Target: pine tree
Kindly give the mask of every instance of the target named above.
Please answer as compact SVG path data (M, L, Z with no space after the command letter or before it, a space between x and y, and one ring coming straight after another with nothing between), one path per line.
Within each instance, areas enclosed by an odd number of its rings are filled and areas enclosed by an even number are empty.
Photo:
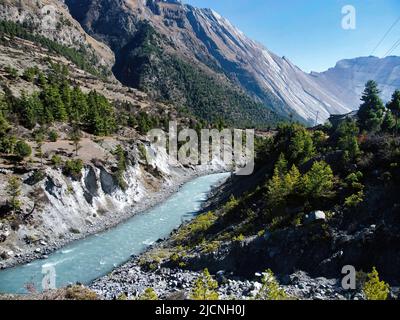
M78 156L78 152L80 148L80 143L82 136L82 134L78 126L74 126L70 134L69 138L72 142L74 146L75 151L75 155Z
M139 298L139 300L150 301L160 300L159 299L157 293L151 288L147 288L144 292Z
M47 85L42 92L41 96L44 106L48 109L47 113L52 116L53 120L62 122L67 120L67 115L63 101L58 86L54 85Z
M385 108L383 103L379 96L380 92L378 86L376 82L371 80L367 82L366 86L361 99L363 102L358 112L359 123L361 128L370 131L380 131L384 116Z
M61 98L63 102L64 108L66 115L66 120L70 118L71 111L72 105L72 90L68 82L66 80L61 86L60 88Z
M21 179L15 176L10 176L8 180L8 183L6 189L7 194L9 197L9 202L13 213L16 213L21 207L21 202L19 198L21 194Z
M18 106L19 115L21 122L23 126L29 129L33 129L38 122L43 123L47 123L47 117L43 115L43 106L39 97L35 94L28 96L24 93L23 93L21 98L19 102L19 108Z
M125 190L127 187L126 181L124 179L123 175L126 169L127 164L125 151L120 144L119 144L114 152L115 157L116 156L118 163L116 175L117 179L119 185L122 190Z
M46 77L43 72L39 71L38 76L38 84L43 88L45 88L45 85L46 87L48 82Z
M19 160L23 160L24 158L28 157L32 154L32 150L29 144L28 144L24 141L21 140L16 142L14 150L15 154L18 158Z
M392 112L389 110L387 110L382 124L382 130L386 132L393 132L396 126L395 118L393 116Z
M79 87L74 87L74 88L71 95L71 103L69 113L69 119L71 123L77 124L81 124L82 121L84 117L88 112L88 106L86 97Z
M36 76L38 72L38 68L36 67L31 67L29 68L28 68L24 71L23 76L24 79L29 82L34 82Z
M282 178L276 169L275 168L275 172L272 178L269 182L267 188L267 195L268 203L271 208L275 208L283 204L285 199L285 188L284 183Z
M304 127L298 126L294 126L294 133L291 138L288 153L290 160L297 164L302 164L308 161L314 156L315 152L315 148L312 137L311 133L307 131Z
M288 163L286 159L284 154L282 153L281 153L276 164L275 165L275 173L279 174L282 178L287 172L288 168Z
M90 91L88 98L88 112L86 117L86 121L88 126L89 131L94 134L100 136L104 136L108 135L112 133L116 130L116 125L114 112L113 108L106 98L95 91Z
M196 300L218 300L219 296L216 290L218 289L218 283L211 276L208 270L209 269L205 269L195 282L194 287L192 290L191 299Z
M302 179L302 190L305 196L316 199L318 198L330 196L334 185L334 178L333 173L331 168L328 164L323 161L319 161L314 163L310 171L305 174Z
M283 204L286 196L287 192L285 185L284 178L288 171L287 167L288 165L285 157L283 153L281 153L275 165L273 177L271 179L268 183L267 188L267 197L269 205L273 208L275 208Z
M40 158L41 166L43 166L43 152L42 148L44 141L44 134L42 132L38 132L35 136L35 140L37 147L37 153Z
M364 284L363 288L363 292L367 300L387 300L390 290L390 286L383 281L380 281L379 274L375 267L374 267L372 271L368 276L368 281Z
M0 140L0 151L9 155L14 154L16 143L17 145L17 140L15 136L11 135L4 135Z
M10 127L9 123L8 122L3 115L3 114L0 110L0 137L4 136L8 131Z
M388 108L392 113L395 119L395 132L397 135L399 125L400 109L400 90L396 90L393 94L392 96L392 100L389 102L387 106Z
M286 163L283 157L280 157L275 167L273 176L269 182L267 186L267 197L270 209L276 209L285 205L286 200L289 195L293 195L299 190L301 182L301 174L296 165L293 165L288 172L286 168Z
M285 292L280 286L273 273L269 268L268 270L266 270L262 280L262 286L260 290L257 294L255 298L257 300L284 300L288 298L287 294Z
M357 137L359 133L359 129L356 122L350 119L346 119L346 120L342 122L339 126L337 130L338 136L339 134L338 146L341 150L348 153L350 159L348 160L352 160L360 154L360 150L358 142Z
M301 174L299 170L296 166L297 165L293 165L291 169L285 176L284 181L284 185L287 191L285 192L288 194L292 194L296 192L298 190L301 179Z

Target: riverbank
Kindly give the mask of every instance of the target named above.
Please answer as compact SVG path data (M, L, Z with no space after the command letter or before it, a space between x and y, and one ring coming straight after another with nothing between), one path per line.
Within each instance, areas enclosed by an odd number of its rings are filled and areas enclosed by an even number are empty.
M78 233L67 233L63 239L55 239L52 241L42 241L34 248L27 248L22 250L16 255L6 260L0 261L0 269L6 269L31 262L38 259L46 259L52 253L75 241L84 239L92 235L98 234L114 228L128 220L139 213L143 213L156 207L178 192L183 185L199 177L213 174L222 173L225 171L219 168L184 169L180 168L180 172L171 176L171 178L164 181L159 191L152 193L148 193L145 198L131 206L127 207L123 210L114 214L108 214L95 225L83 225Z
M197 272L179 269L160 268L154 271L146 271L140 265L140 257L133 259L122 266L117 268L110 274L94 281L89 287L101 297L106 300L118 299L122 297L129 299L135 299L141 295L147 288L151 288L156 292L160 299L167 300L184 300L189 299L195 281L200 274ZM340 279L312 278L305 273L300 271L291 275L285 276L282 282L282 287L290 299L313 300L345 300L350 299L361 300L363 296L359 293L353 293L350 295L341 288ZM246 279L225 274L221 270L215 277L219 284L218 292L221 300L245 300L254 299L262 286L261 279L261 273L255 274L253 279Z

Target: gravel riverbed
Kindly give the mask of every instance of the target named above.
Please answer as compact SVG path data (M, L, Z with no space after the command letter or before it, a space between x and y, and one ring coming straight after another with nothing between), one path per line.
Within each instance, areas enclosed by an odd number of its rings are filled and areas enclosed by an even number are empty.
M93 282L89 287L105 299L110 300L125 296L131 299L134 299L141 295L147 288L153 288L161 299L184 300L189 298L193 285L199 274L198 272L176 269L160 268L154 271L147 271L141 268L138 263L138 259L134 258L133 260L118 268L108 275ZM284 278L282 287L289 296L294 299L335 300L358 299L362 299L362 295L358 293L350 293L343 290L340 285L340 281L335 279L318 278L314 279L310 277L304 272L298 272ZM222 270L215 277L219 283L218 292L221 300L228 300L232 299L239 300L254 299L261 287L261 274L255 274L253 280L248 280L237 278L232 275L225 275Z

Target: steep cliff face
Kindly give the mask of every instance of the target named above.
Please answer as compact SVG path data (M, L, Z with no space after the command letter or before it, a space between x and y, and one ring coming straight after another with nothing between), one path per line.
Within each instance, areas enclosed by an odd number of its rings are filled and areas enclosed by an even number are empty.
M117 61L119 50L135 35L139 21L149 21L156 31L164 36L165 41L163 47L165 54L173 53L189 61L194 65L221 79L237 85L258 101L262 102L267 107L285 116L292 114L310 123L314 122L318 112L320 121L324 120L332 113L345 113L350 110L342 101L336 98L309 75L302 71L285 58L280 58L258 43L250 39L228 21L212 10L195 8L188 5L184 5L177 1L129 1L89 0L82 1L66 0L72 14L84 27L91 34L109 44L117 54Z
M349 59L339 61L336 66L322 73L311 73L321 85L325 87L336 96L345 101L347 105L353 109L357 109L360 104L360 98L365 86L366 81L373 80L377 82L381 91L381 97L386 102L390 100L394 91L400 87L400 57L394 56L390 56L382 59L372 56Z

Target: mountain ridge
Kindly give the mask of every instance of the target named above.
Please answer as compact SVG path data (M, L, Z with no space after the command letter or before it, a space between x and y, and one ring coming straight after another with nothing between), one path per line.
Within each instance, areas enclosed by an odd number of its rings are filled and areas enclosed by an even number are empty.
M135 25L140 21L149 21L156 30L171 42L171 46L162 48L167 52L173 51L181 56L191 60L196 67L200 66L232 83L239 86L255 99L275 111L287 117L292 115L310 124L314 123L318 112L320 118L319 122L323 122L331 113L346 113L350 111L341 101L334 97L316 82L313 77L303 72L286 58L280 58L258 43L252 40L234 26L226 19L211 9L200 9L176 2L154 1L119 1L111 3L107 0L88 0L84 1L66 0L72 14L82 25L87 32L96 38L104 41L112 47L118 34L119 40L133 35L135 31ZM82 13L82 7L87 13ZM110 26L106 31L105 25ZM80 7L80 14L76 13Z
M343 59L337 62L335 66L323 72L312 72L311 76L315 77L318 81L335 95L339 96L341 100L345 101L353 110L357 109L360 103L359 96L360 98L366 80L373 80L377 82L382 92L382 98L385 102L389 101L393 92L400 87L400 57L396 56L389 56L384 58L380 58L373 56L366 56L347 59Z

